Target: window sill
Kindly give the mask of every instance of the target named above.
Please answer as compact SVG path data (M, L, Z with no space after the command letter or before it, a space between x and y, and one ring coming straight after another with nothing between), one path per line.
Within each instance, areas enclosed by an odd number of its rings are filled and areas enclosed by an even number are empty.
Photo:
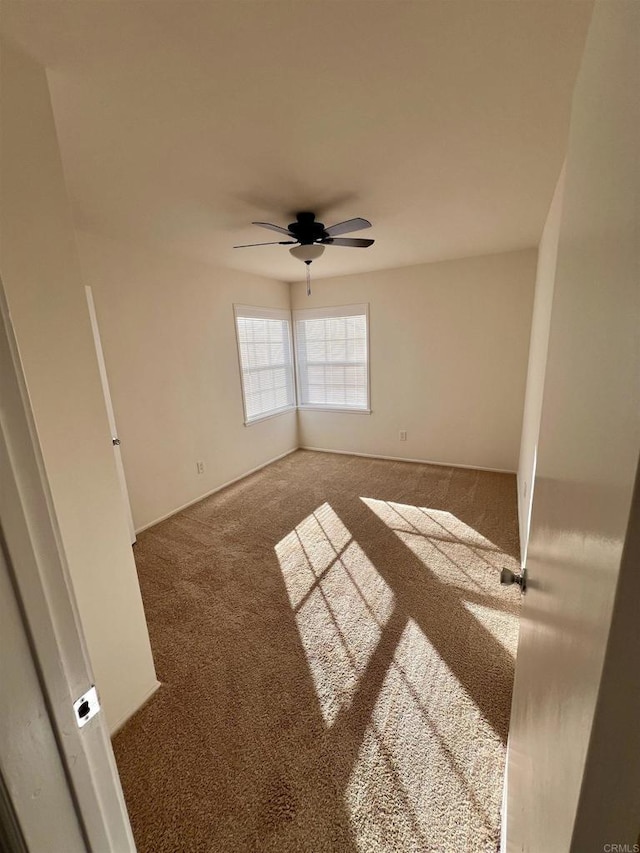
M257 423L277 417L284 414L297 411L295 406L288 406L288 407L271 412L263 415L257 416L249 420L244 420L244 426L250 426Z
M324 412L345 413L369 415L373 412L370 408L362 409L364 408L355 408L331 406L302 405L297 407L302 411L313 411Z

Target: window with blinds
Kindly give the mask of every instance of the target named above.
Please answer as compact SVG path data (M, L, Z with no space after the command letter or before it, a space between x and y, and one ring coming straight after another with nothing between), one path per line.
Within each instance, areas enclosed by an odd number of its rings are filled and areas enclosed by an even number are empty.
M295 404L290 312L273 309L234 306L243 397L245 424L262 418L294 408Z
M352 305L329 308L293 311L294 320L298 394L299 406L306 407L370 412L369 390L368 305Z

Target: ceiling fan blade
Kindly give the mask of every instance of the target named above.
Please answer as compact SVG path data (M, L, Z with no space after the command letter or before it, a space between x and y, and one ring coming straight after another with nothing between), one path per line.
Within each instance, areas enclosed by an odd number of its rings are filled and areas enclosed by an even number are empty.
M371 222L362 218L354 218L336 224L324 230L330 236L334 236L360 230L371 227Z
M267 228L274 231L284 234L288 236L293 236L289 230L283 227L274 224L263 222L252 222L252 224Z
M329 237L321 240L321 244L330 245L354 247L362 247L362 248L371 246L375 242L373 239L353 238L333 238Z
M261 243L247 244L237 245L232 248L241 248L258 246L273 245L291 245L296 243L299 241L293 240L287 241L278 241Z

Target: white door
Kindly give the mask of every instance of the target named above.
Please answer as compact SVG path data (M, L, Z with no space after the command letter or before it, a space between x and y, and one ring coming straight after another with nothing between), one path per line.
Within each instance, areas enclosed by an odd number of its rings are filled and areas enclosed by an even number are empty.
M106 369L94 301L91 286L86 286L85 289L96 351L100 375L111 434L117 472L130 533L131 544L136 543L136 536L120 447L120 441L117 430Z
M529 587L524 599L514 687L508 761L505 853L579 853L634 848L640 826L640 616L640 566L636 564L640 529L639 495L633 491L640 447L640 242L638 234L640 102L631 80L640 79L640 5L602 2L596 5L574 96L542 412L527 566Z
M133 853L135 847L105 720L101 711L79 727L73 703L89 691L93 678L43 461L3 288L0 280L0 768L0 822L13 826L8 839L0 834L0 840L20 849L21 836L32 852L91 850L97 853Z

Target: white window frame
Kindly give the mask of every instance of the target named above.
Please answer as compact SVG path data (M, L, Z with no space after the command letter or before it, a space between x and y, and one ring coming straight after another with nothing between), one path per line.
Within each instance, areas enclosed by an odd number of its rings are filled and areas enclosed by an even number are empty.
M296 410L297 398L297 392L294 349L293 344L293 326L290 310L234 304L234 331L235 335L240 378L244 425L248 426ZM239 317L253 319L274 319L287 321L289 329L289 355L291 367L291 376L293 395L293 400L292 404L249 418L247 414L244 375L244 371L242 363L237 321Z
M292 322L294 345L294 354L297 406L299 410L338 412L356 414L371 414L371 383L370 360L370 327L369 302L360 304L354 304L322 307L306 309L296 309L292 311ZM300 385L300 373L298 359L298 346L296 326L297 319L319 319L344 317L365 315L366 319L367 397L366 408L359 408L343 406L334 406L319 404L301 404L302 397Z

